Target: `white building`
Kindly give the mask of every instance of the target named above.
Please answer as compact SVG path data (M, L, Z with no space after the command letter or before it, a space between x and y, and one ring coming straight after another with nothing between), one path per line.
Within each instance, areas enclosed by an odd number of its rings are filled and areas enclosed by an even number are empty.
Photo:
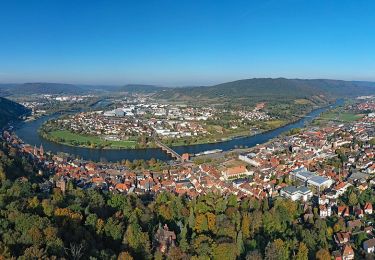
M280 196L290 199L294 201L301 200L301 199L304 201L308 201L313 195L312 191L308 188L303 186L298 187L294 186L290 186L283 188L280 192Z
M240 154L239 156L239 160L241 160L253 166L258 167L260 166L260 163L253 159L255 156L255 154L254 153L250 153L248 154Z
M294 170L290 173L290 177L292 180L297 181L304 185L309 187L313 187L318 191L324 190L324 189L329 187L333 184L333 180L330 179L325 177L319 176L309 171L304 167L302 167L295 170Z

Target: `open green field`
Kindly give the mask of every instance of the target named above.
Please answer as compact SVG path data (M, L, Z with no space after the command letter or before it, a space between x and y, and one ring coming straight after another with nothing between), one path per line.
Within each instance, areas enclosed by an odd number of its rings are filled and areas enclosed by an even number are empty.
M296 99L295 101L294 99L295 104L305 105L308 104L312 104L312 102L310 100L306 99Z
M335 121L348 122L352 122L357 120L363 117L362 115L348 112L330 111L332 112L328 112L321 115L318 120L329 121Z
M54 130L56 131L48 132L48 136L50 140L69 145L77 146L82 146L94 148L104 147L109 148L135 148L136 142L134 141L108 141L95 136L89 136L77 134L66 130Z
M280 127L286 124L287 122L284 120L269 120L271 121L267 121L263 123L268 126L268 127L272 129Z

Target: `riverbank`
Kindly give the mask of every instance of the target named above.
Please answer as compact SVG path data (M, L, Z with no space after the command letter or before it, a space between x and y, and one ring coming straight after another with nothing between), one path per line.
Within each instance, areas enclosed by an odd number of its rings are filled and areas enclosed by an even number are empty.
M57 130L46 133L39 133L43 138L48 140L54 142L65 145L83 147L95 149L136 149L137 142L130 140L117 141L105 140L95 136L82 135L64 130Z
M60 144L75 147L81 147L91 149L140 149L157 148L154 142L148 142L147 144L140 146L138 140L106 140L98 136L83 135L66 130L45 130L42 125L38 132L43 139ZM178 141L164 140L161 141L170 147L174 147L209 144L213 144L225 142L239 138L250 137L259 134L274 130L281 127L291 124L299 120L299 119L292 121L283 121L278 119L276 123L270 122L264 122L272 127L265 130L259 130L256 132L251 132L250 130L229 134L219 139L199 139L196 141L192 141L188 139L178 139Z
M15 131L18 136L26 143L38 146L43 145L45 151L50 151L54 153L62 152L78 156L86 160L115 162L127 159L131 160L140 159L148 160L153 158L165 161L172 160L169 156L158 148L136 149L93 149L82 147L76 147L59 144L47 140L43 138L38 134L38 130L43 123L57 116L58 115L53 115L35 120L31 122L20 122ZM290 131L291 129L304 127L306 123L310 122L322 113L331 108L329 107L320 108L312 111L303 118L295 122L267 132L245 137L236 138L218 143L190 145L173 147L176 152L180 154L186 153L195 154L209 150L220 149L224 151L229 151L239 147L254 147L258 144L262 144L278 136L283 133ZM343 100L339 100L335 103L331 107L336 107L343 104Z
M80 134L62 129L52 129L47 126L49 121L48 119L38 130L41 137L49 141L64 145L75 147L81 147L91 149L140 149L157 148L154 142L150 141L146 143L141 143L135 138L132 140L106 140L99 136L87 135ZM169 147L175 147L196 145L213 144L225 142L240 138L249 137L275 130L276 129L296 122L302 118L300 117L290 121L282 120L274 120L262 122L266 129L257 129L257 131L248 130L244 130L213 137L205 138L201 137L173 139L160 140ZM304 114L306 115L312 111L310 111Z

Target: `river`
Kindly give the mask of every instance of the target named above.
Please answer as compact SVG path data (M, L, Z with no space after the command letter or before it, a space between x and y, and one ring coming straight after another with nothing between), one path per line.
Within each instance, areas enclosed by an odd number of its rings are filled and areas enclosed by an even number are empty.
M115 162L127 159L131 160L138 159L143 159L147 160L154 158L166 161L172 159L160 149L156 148L138 149L102 149L104 150L68 146L52 142L42 138L38 133L38 128L46 121L55 116L46 116L36 120L27 122L22 122L17 125L15 132L25 143L38 146L43 145L45 151L50 151L54 153L63 152L78 156L86 160ZM303 118L295 122L267 132L251 136L237 138L222 142L210 144L203 144L184 146L172 147L179 154L187 153L194 154L209 150L218 149L226 151L239 147L253 147L259 144L265 143L271 139L276 137L283 133L295 128L300 128L311 121L325 111L333 107L341 106L345 101L341 99L337 100L332 106L316 109L309 113Z

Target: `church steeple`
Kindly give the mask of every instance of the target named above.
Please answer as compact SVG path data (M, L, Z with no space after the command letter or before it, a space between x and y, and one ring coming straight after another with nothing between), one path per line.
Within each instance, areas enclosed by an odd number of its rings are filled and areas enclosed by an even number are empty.
M42 144L40 146L39 152L41 157L45 156L44 155L44 150Z

